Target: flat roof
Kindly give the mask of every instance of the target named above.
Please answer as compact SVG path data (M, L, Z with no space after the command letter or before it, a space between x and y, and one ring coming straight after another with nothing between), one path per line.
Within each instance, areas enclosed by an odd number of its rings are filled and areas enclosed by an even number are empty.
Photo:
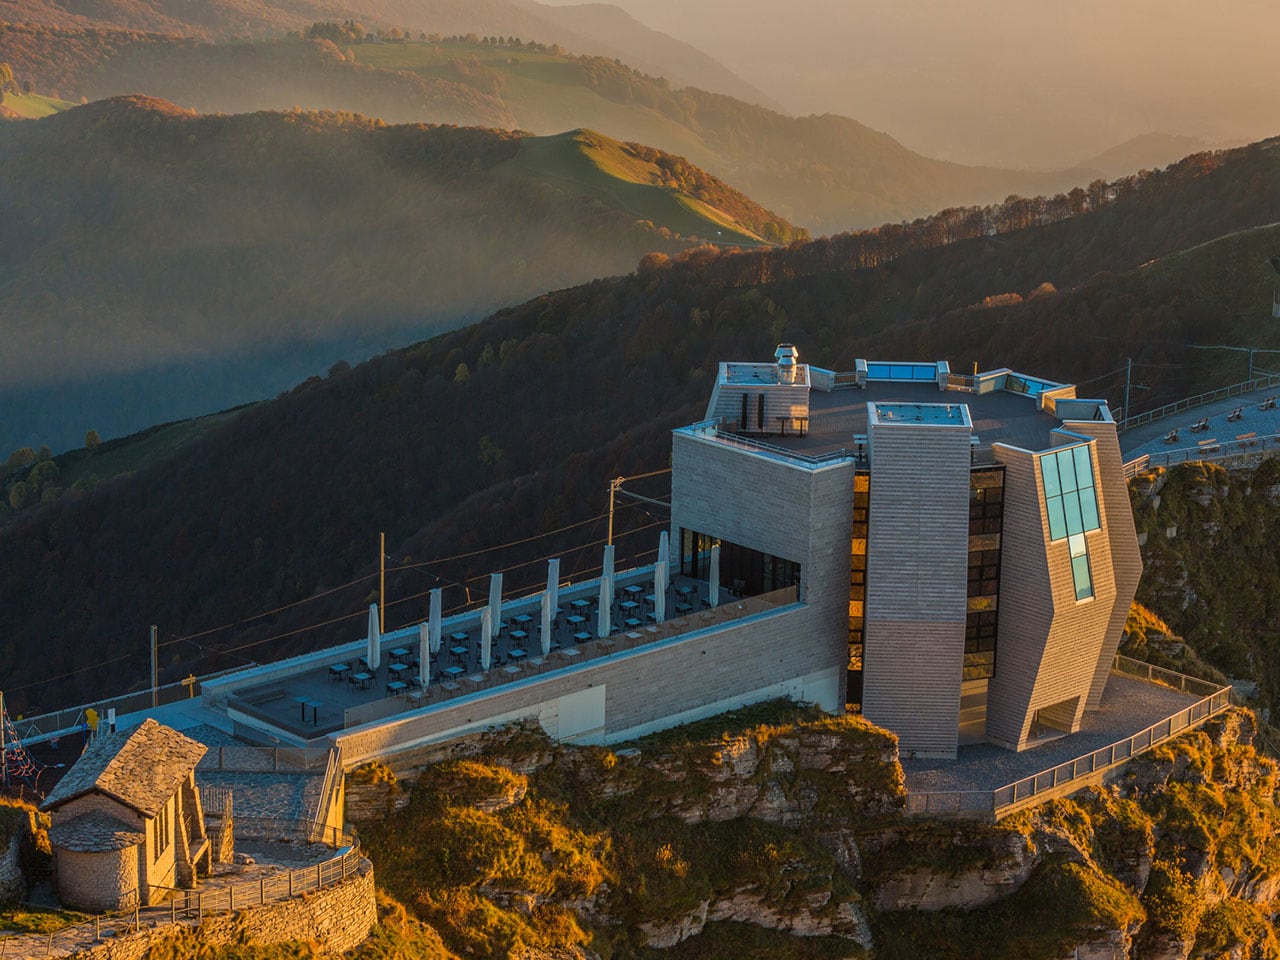
M969 427L970 423L967 408L963 403L955 402L923 403L902 403L882 402L871 404L869 420L878 424L898 424Z
M767 443L809 456L817 456L846 448L852 452L855 436L868 434L868 403L881 407L967 406L973 433L983 448L998 442L1030 450L1044 450L1051 446L1051 432L1062 425L1056 417L1038 409L1036 397L1002 391L980 394L956 390L940 391L935 383L872 381L863 389L845 389L829 392L811 390L807 436L768 437Z

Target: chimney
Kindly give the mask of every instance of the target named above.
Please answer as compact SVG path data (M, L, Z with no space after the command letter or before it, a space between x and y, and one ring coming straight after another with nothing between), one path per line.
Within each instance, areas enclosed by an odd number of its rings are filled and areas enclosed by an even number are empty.
M778 368L778 381L782 384L794 384L796 375L798 352L792 343L780 343L774 353Z

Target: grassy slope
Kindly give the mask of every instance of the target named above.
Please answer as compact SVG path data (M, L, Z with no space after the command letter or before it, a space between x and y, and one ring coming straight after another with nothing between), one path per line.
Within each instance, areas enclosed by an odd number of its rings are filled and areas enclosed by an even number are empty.
M588 130L579 130L555 136L532 138L523 141L516 156L503 165L513 173L547 180L678 233L723 243L753 245L765 242L762 238L721 211L676 189L659 185L657 168L639 159L622 144Z
M35 94L29 94L21 96L6 95L0 107L0 116L4 116L6 111L22 119L36 119L57 113L75 106L72 102Z

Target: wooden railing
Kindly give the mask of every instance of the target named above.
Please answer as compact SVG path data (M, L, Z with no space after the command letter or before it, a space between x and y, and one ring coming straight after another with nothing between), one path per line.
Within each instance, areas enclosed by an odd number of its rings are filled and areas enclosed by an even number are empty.
M1132 758L1196 726L1230 706L1232 689L1118 655L1113 662L1113 671L1175 688L1202 697L1197 702L1131 736L993 790L908 792L905 811L909 817L952 817L997 820L1047 799L1065 795L1086 785L1099 773L1123 764Z

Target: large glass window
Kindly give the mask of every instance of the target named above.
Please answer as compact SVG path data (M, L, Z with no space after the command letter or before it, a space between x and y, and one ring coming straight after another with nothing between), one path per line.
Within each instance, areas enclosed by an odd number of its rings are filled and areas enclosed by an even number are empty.
M891 363L872 362L867 365L867 379L872 380L903 381L935 381L937 374L937 367L933 364Z
M1040 463L1051 542L1067 539L1077 601L1094 596L1085 533L1100 529L1100 518L1089 444L1078 444L1041 455Z
M862 693L864 642L868 523L869 519L869 473L859 471L854 478L852 538L851 543L848 620L848 650L846 707L851 710L860 710Z
M973 470L970 475L970 529L968 567L967 609L963 679L972 680L993 677L995 672L1002 529L1004 468Z
M754 596L799 584L801 568L799 563L764 553L723 540L719 541L708 535L682 528L681 541L680 573L699 580L707 580L710 575L710 558L712 546L718 542L720 546L720 586L741 596Z

